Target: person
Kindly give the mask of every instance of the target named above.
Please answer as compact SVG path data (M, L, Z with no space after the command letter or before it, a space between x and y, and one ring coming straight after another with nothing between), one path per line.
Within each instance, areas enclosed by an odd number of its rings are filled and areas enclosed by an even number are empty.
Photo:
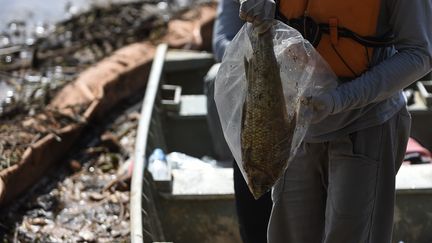
M402 90L432 69L432 32L429 26L432 20L432 2L421 0L363 0L280 0L277 4L272 0L242 0L239 10L240 18L251 23L262 32L268 31L275 17L298 29L316 48L340 79L340 83L335 89L312 97L307 109L313 111L313 121L301 146L293 161L286 170L283 178L273 188L272 195L273 203L268 232L268 243L312 243L316 242L335 243L367 242L372 243L391 243L395 197L395 177L403 159L410 130L410 117Z
M259 200L255 200L250 192L246 183L237 164L234 160L223 135L221 126L214 99L214 86L215 78L221 63L217 63L210 69L205 78L204 86L207 97L207 106L208 114L207 119L210 130L216 156L219 161L231 161L233 168L233 173L235 198L235 202L239 224L240 235L244 243L259 243L266 242L267 234L267 230L272 204L270 192L263 195ZM220 0L218 6L217 17L215 22L213 38L213 46L214 56L217 62L221 61L226 48L230 42L243 25L245 23L238 17L239 2L234 0Z

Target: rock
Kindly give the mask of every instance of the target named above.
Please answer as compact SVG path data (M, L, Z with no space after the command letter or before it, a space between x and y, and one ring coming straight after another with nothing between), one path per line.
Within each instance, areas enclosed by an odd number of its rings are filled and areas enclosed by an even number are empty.
M76 160L70 160L69 163L69 168L74 172L79 172L77 171L81 170L82 166L80 162Z

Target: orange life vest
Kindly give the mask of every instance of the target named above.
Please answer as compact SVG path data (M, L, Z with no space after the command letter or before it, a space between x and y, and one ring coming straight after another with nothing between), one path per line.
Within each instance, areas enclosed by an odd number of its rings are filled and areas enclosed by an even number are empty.
M338 77L354 77L359 75L368 69L369 64L373 51L373 47L368 47L351 38L341 37L339 29L343 29L348 30L355 35L374 38L376 35L377 25L381 4L381 0L280 0L278 4L279 11L287 20L298 19L307 16L311 18L318 24L325 24L327 27L327 32L322 34L319 42L316 47L318 51L329 64Z

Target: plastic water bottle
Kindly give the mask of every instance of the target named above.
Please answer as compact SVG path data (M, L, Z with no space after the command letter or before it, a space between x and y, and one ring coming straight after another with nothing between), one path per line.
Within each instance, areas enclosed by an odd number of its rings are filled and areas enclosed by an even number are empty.
M169 180L171 179L170 170L165 154L162 149L156 148L150 156L149 159L149 165L148 169L151 173L153 177L154 180Z

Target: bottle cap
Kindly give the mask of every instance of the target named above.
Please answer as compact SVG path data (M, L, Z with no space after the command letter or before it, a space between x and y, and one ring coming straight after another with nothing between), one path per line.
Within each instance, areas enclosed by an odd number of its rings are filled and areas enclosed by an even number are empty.
M156 148L150 156L149 160L161 160L165 161L166 159L165 154L162 149L158 148Z

